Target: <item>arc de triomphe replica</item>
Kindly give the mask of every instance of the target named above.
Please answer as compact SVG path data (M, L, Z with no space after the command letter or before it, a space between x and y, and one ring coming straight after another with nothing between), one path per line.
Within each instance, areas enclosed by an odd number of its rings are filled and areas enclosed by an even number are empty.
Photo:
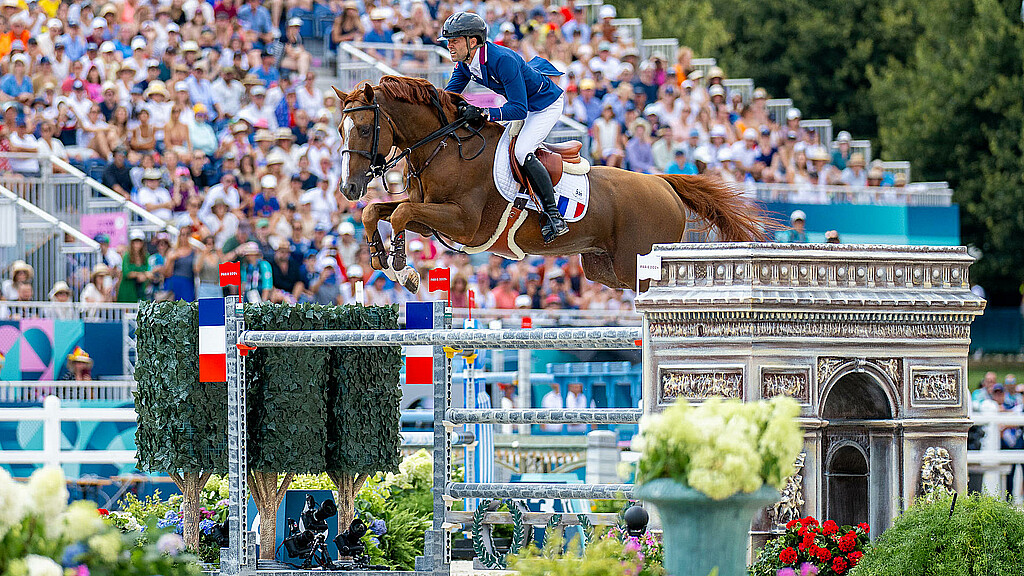
M845 524L869 522L875 535L890 526L894 517L930 482L963 492L967 483L966 448L969 398L966 380L970 322L983 311L986 302L971 292L967 271L972 260L964 248L805 244L680 244L656 246L652 254L661 257L661 277L636 298L636 309L644 314L644 412L656 412L679 396L696 402L713 395L753 400L786 394L801 402L805 444L801 469L783 492L783 502L754 524L755 538L792 518L810 514Z

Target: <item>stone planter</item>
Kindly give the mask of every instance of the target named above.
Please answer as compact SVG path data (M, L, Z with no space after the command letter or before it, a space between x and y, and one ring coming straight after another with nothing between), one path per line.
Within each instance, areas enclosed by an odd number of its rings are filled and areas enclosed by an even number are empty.
M746 564L747 556L748 534L752 518L760 510L776 502L779 497L779 492L767 484L754 493L741 493L720 501L713 500L702 493L671 479L656 479L638 486L634 491L634 496L655 505L659 514L663 528L665 569L673 576L707 576L717 566L719 576L744 576L747 572Z

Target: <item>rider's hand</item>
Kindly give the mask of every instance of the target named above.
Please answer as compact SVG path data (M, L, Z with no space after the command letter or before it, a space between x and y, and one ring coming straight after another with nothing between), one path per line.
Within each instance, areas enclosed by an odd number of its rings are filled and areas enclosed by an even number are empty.
M485 110L467 103L464 103L459 106L460 117L465 120L472 126L481 126L486 121Z

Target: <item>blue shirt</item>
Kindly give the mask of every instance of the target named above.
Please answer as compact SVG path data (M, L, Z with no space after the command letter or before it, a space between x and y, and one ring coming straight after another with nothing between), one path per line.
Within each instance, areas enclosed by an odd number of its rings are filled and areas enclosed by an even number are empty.
M242 23L245 28L255 31L258 34L264 34L272 32L272 21L269 11L263 6L258 6L254 13L251 4L247 3L237 11L237 20Z
M393 43L393 34L390 30L386 29L379 33L372 28L364 34L363 42L372 43Z
M676 162L674 161L668 165L666 169L666 174L679 174L694 175L698 174L698 170L695 164L691 161L687 161L681 166Z
M262 217L269 217L280 209L278 199L274 197L268 199L261 193L254 198L254 215Z
M19 84L13 73L9 73L0 78L0 91L12 97L16 97L24 93L33 93L33 88L31 79L26 75Z
M533 59L529 64L517 52L505 47L488 42L479 48L477 56L482 77L475 77L466 63L458 62L445 90L461 94L471 80L480 84L505 97L507 101L502 107L489 109L489 118L493 121L523 120L528 113L543 110L556 101L564 92L548 77L562 75L549 62L539 57Z
M71 62L82 59L86 52L86 40L80 36L74 38L68 35L63 35L59 38L65 42L65 55L69 60Z
M212 116L216 114L214 107L214 98L210 81L206 79L198 80L195 76L191 75L186 78L186 82L192 103L201 103L205 105Z
M130 44L123 44L118 40L114 42L115 49L121 54L123 59L127 59L131 58L132 54L132 50Z
M276 68L265 69L261 66L255 70L255 75L268 85L274 84L278 82L280 77Z

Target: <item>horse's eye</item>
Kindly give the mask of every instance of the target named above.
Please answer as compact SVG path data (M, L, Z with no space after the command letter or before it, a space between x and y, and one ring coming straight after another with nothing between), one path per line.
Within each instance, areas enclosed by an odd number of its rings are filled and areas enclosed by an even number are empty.
M369 126L362 126L359 130L361 136L364 137L369 137L371 134L371 127Z

